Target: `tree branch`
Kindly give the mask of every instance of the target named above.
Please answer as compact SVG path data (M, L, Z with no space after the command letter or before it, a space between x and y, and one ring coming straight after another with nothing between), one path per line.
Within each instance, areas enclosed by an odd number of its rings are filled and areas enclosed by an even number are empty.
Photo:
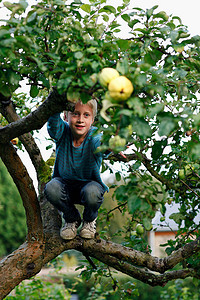
M39 242L25 243L17 250L0 262L0 269L2 276L0 276L0 295L6 296L17 284L23 280L31 277L39 272L42 266L66 250L73 249L77 250L88 256L95 258L119 271L144 282L152 286L160 285L163 286L170 280L179 278L183 279L189 276L193 276L198 278L198 271L191 268L179 270L168 271L194 253L200 251L200 239L187 244L167 257L159 259L148 254L111 242L98 239L84 240L78 236L74 239L69 241L65 241L60 238L58 228L54 228L51 232L47 231L45 234L43 246ZM6 281L4 275L5 269L7 274ZM17 281L16 280L16 274L18 274Z
M26 134L19 136L20 141L22 142L25 148L28 153L33 164L36 170L37 174L39 173L39 169L43 160L40 150L35 142L35 141L31 133L26 133ZM9 105L4 106L0 106L0 111L9 123L15 122L20 120L20 118L16 112L15 110L12 102L10 102Z
M157 272L162 273L173 268L179 263L187 258L191 257L194 253L198 253L200 250L200 238L185 245L176 251L175 251L169 256L164 258L160 258L149 255L151 254L141 252L134 249L117 244L112 242L101 240L97 240L93 239L93 240L84 241L83 244L79 244L80 248L77 248L78 251L84 252L91 256L103 261L105 255L112 257L114 257L122 262L123 261L135 266L140 267L147 267L149 270Z
M136 160L141 161L146 168L152 176L156 178L159 181L166 185L167 189L172 189L177 191L180 192L180 190L168 180L162 176L157 172L155 170L153 166L151 166L151 160L150 160L142 153L137 153L139 154L134 153L132 154L126 154L126 158L122 157L120 154L116 154L110 155L108 159L113 159L111 160L118 161L129 162L133 160Z
M132 265L126 262L120 260L114 257L112 257L108 255L104 255L101 259L102 262L116 269L117 270L134 278L148 284L152 286L165 286L168 281L180 278L181 279L185 279L186 277L193 276L197 276L197 272L193 269L185 269L170 271L163 274L159 274L152 272L151 272L146 268L139 268ZM99 259L98 257L95 258Z
M65 108L66 110L67 100L65 95L61 95L55 90L53 90L49 95L45 101L34 111L25 117L21 119L11 123L8 125L2 128L0 128L0 137L1 143L5 143L9 141L15 137L18 137L25 133L27 133L33 130L40 129L47 121L50 116L58 112L62 112Z
M22 281L31 277L37 274L41 269L43 265L43 247L42 243L34 241L36 242L26 243L22 244L19 249L18 249L3 259L0 263L0 269L1 273L0 280L0 300L4 299L4 297L8 295L14 288L16 286Z

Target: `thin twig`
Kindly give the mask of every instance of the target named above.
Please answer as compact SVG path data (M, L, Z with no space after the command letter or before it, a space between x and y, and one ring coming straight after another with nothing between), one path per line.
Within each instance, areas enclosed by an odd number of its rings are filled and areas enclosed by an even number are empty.
M200 197L188 184L187 186L187 182L186 184L183 180L179 180L189 189L199 198L200 198Z
M82 252L85 257L88 261L89 263L92 267L92 268L96 270L97 268L93 261L92 260L86 253Z

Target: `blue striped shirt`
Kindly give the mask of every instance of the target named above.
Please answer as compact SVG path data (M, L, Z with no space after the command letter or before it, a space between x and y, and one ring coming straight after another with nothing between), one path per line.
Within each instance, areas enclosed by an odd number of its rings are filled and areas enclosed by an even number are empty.
M88 181L92 180L97 182L101 184L106 192L109 188L103 183L100 174L100 169L103 157L102 153L94 153L96 149L100 146L101 142L101 134L93 135L96 129L93 125L88 132L82 144L78 147L74 147L72 134L68 123L62 120L59 113L50 117L47 124L48 133L54 140L56 144L56 158L54 168L53 177L60 177L64 179L71 180L77 180Z

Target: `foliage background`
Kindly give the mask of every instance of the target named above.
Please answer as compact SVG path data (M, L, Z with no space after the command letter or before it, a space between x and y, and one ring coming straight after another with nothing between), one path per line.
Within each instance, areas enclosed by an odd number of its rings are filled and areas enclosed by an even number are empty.
M0 161L0 258L8 254L17 248L24 240L26 236L26 221L24 209L22 203L21 198L15 185L13 181L1 160Z

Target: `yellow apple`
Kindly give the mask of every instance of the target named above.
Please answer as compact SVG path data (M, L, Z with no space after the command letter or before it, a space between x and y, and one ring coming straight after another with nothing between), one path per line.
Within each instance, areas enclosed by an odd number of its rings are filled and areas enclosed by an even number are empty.
M110 138L109 141L109 148L112 149L120 148L125 146L126 144L126 139L122 138L118 135L115 136Z
M117 70L116 69L107 67L108 68L103 68L99 75L99 82L103 87L107 87L111 80L112 80L120 76Z
M123 101L129 98L131 95L133 91L133 86L131 82L127 77L123 76L120 76L116 78L111 80L108 86L108 88L111 98L116 101Z

